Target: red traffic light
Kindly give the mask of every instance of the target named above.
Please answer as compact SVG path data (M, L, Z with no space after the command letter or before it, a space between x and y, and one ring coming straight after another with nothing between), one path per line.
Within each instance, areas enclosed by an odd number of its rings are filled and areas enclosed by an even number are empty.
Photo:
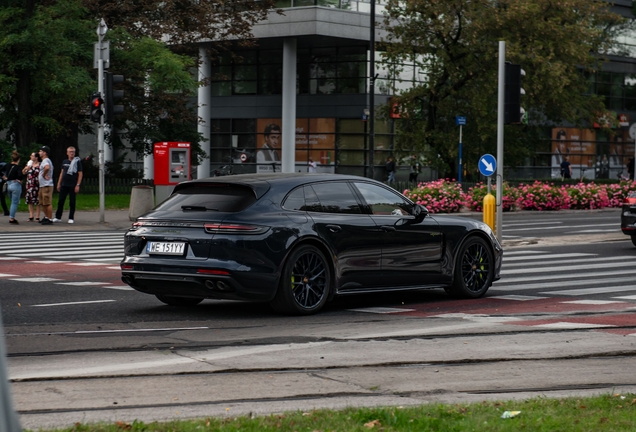
M104 112L103 107L104 101L100 94L101 93L95 93L91 95L90 102L91 107L90 112L90 117L92 121L96 123L100 123Z

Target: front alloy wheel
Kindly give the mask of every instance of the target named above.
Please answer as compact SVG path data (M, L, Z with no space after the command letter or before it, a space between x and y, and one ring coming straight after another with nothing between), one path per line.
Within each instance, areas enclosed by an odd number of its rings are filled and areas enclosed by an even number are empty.
M282 313L301 315L309 315L317 312L324 306L329 293L331 282L330 268L326 259L322 252L314 246L308 245L303 245L294 250L290 255L284 266L279 287L275 297L270 304L275 311Z
M490 248L484 240L478 237L471 237L465 242L460 251L455 265L454 278L453 284L448 291L455 297L470 298L478 298L484 295L492 283L494 274L494 259L493 254Z

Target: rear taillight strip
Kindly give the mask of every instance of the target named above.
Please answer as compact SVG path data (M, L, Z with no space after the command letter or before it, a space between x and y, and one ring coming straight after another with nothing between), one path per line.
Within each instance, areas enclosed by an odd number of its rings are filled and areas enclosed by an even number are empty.
M205 223L204 226L205 231L209 233L229 233L252 234L259 234L268 231L266 227L250 225L233 224L215 223Z

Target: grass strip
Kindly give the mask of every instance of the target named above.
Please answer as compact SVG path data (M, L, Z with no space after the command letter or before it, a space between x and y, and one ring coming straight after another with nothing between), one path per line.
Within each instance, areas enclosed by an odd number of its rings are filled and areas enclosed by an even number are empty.
M108 424L76 424L73 428L60 430L76 432L85 431L89 432L151 431L155 432L181 431L185 432L230 431L256 432L271 431L303 431L316 432L339 431L444 431L530 431L534 432L577 431L634 431L636 427L636 394L608 394L595 397L552 399L542 397L521 401L494 402L490 401L470 404L427 404L416 407L398 407L333 410L320 410L305 412L294 412L258 417L245 416L231 417L231 408L226 408L227 418L212 417L198 420L144 423L139 421ZM520 411L510 418L503 418L506 411Z
M130 204L130 194L106 194L104 197L105 210L121 210L128 209ZM76 211L99 211L99 194L81 194L81 193L76 196ZM23 198L22 198L18 207L18 213L28 213L28 207ZM57 210L59 196L56 192L53 196L53 213ZM68 196L65 203L64 212L68 211L70 207L69 199ZM8 201L7 205L11 205Z

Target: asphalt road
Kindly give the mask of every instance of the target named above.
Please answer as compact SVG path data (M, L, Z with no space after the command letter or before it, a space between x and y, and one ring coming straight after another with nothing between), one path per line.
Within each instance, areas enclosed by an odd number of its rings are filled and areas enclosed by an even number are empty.
M628 238L619 233L580 233L587 217L599 225L617 218L608 211L597 214L534 216L533 221L554 223L578 219L566 229L545 230L546 236L506 241L503 279L494 285L485 298L471 301L449 299L442 290L341 298L329 304L322 313L309 317L287 317L274 314L265 304L209 300L194 308L169 308L150 296L130 290L119 281L117 249L111 250L117 232L90 232L87 249L75 256L84 234L74 232L73 247L65 252L62 239L57 239L56 256L8 248L6 235L0 242L3 316L9 354L12 389L24 428L71 426L75 421L162 420L195 416L253 414L328 407L419 404L430 401L451 402L576 394L636 391L633 355L636 350L636 287L631 281L631 267L636 251ZM504 224L526 223L519 214L519 223L506 218Z

